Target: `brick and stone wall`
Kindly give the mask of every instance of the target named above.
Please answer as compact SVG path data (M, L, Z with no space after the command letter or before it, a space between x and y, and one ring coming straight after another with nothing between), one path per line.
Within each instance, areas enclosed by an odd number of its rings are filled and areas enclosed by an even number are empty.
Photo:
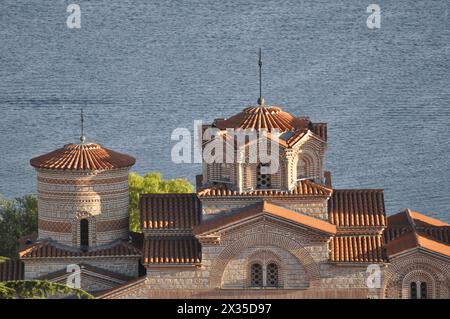
M38 169L38 207L39 219L38 223L40 239L50 238L64 244L76 247L80 245L80 220L85 218L89 220L89 246L95 246L109 243L119 238L127 239L128 235L129 202L128 185L128 168L122 169L99 171L69 171Z
M327 209L328 211L327 201L327 197L319 198L306 198L272 197L273 198L268 198L273 204L283 206L292 210L314 217L328 220ZM236 198L228 195L226 198L201 198L203 213L202 219L205 220L215 215L251 205L259 202L263 199L260 197L249 197Z
M75 264L79 265L79 264L84 263L113 272L132 277L138 277L138 263L139 257L124 257L120 258L116 257L93 257L91 258L62 258L58 259L54 258L48 259L21 259L24 263L24 279L27 280L34 279L62 270L66 270L68 265Z
M219 242L209 241L202 242L202 262L201 266L184 269L174 268L149 269L147 273L147 282L144 294L148 294L151 289L158 289L184 291L191 290L200 291L208 289L231 290L240 289L244 291L253 290L249 286L249 264L255 260L265 263L273 260L279 267L279 277L280 287L272 290L285 291L315 291L320 295L326 291L335 290L348 291L350 287L352 291L366 292L363 298L367 298L369 293L366 284L367 275L366 270L367 265L352 266L330 264L328 257L328 238L307 231L292 227L276 221L262 219L258 222L253 222L249 225L240 225L220 234ZM254 297L258 297L257 292L250 292ZM261 291L261 296L267 293Z
M415 251L398 257L392 258L384 276L382 292L384 298L397 298L408 299L410 295L410 286L411 282L421 283L425 282L427 286L427 298L440 299L450 299L450 263L449 258L440 257L419 251Z

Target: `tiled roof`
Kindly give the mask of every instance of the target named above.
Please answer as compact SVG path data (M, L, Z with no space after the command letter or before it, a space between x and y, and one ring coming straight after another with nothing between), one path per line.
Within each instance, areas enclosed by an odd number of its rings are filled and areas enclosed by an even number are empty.
M332 238L329 243L330 255L330 261L337 262L383 262L382 243L380 236L338 236Z
M339 227L373 227L386 226L386 220L384 200L383 190L356 189L352 190L340 190L334 189L333 194L328 203L328 211L329 221Z
M416 248L422 248L428 250L450 257L450 245L438 241L433 238L424 236L412 231L392 240L384 246L386 250L388 256L392 256L405 251Z
M286 197L293 196L291 197L300 196L330 196L333 190L323 185L317 184L310 180L301 180L296 186L296 187L289 191L271 190L266 190L242 191L240 192L231 190L226 184L220 184L198 190L197 195L200 197L231 196L260 197L274 197L281 196Z
M201 215L201 203L196 194L141 194L140 199L140 211L141 225L143 229L191 229L197 225L200 221Z
M388 217L388 227L384 232L385 246L388 256L392 256L401 252L416 248L421 248L435 252L446 256L450 256L450 224L441 221L421 214L407 208L406 210L397 214Z
M168 237L148 237L145 242L143 250L144 254L144 265L149 266L182 265L186 265L199 264L201 261L201 247L199 241L193 236L172 236Z
M79 144L68 144L61 148L40 156L34 158L30 160L30 164L34 167L48 169L75 170L105 170L129 167L135 164L135 158L128 155L116 152L103 147L99 144L91 143L86 144L83 143Z
M22 280L24 277L24 265L22 261L17 259L8 259L4 261L0 261L0 282L5 281L18 280Z
M317 231L328 234L336 234L336 227L326 221L296 212L291 210L271 203L266 201L261 201L261 202L238 209L229 213L217 216L203 222L199 226L195 227L193 232L197 235L212 231L224 227L228 225L233 224L264 214L270 215Z
M92 248L86 251L71 247L59 244L51 240L42 240L34 243L20 251L19 254L21 258L61 258L84 257L102 257L125 256L140 256L141 252L134 246L124 241L120 240L116 241L110 245Z
M280 107L272 106L257 106L255 107L250 107L246 108L241 112L227 119L216 119L213 125L222 130L229 128L255 129L257 130L262 129L266 129L270 131L274 129L278 129L282 132L306 128L310 125L310 120L295 117L288 113L283 111Z

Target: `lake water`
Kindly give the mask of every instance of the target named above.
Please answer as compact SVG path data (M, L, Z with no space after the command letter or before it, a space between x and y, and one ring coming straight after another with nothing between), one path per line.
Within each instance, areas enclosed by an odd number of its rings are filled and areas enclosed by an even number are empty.
M185 177L192 181L201 168L198 164L173 164L170 159L171 133L177 126L192 129L194 119L209 122L218 117L228 117L255 103L258 96L257 50L263 48L263 92L267 104L275 104L296 115L309 116L315 122L329 122L329 140L326 166L331 172L335 188L384 188L388 214L409 208L450 221L450 86L450 1L375 1L381 8L381 29L368 30L366 7L374 1L243 1L130 1L35 1L1 0L0 5L0 193L9 197L35 192L35 172L29 165L30 158L79 139L79 107L85 106L85 127L87 138L108 147L137 157L136 172L161 171L166 178ZM78 2L81 6L81 29L69 29L66 25L66 5Z

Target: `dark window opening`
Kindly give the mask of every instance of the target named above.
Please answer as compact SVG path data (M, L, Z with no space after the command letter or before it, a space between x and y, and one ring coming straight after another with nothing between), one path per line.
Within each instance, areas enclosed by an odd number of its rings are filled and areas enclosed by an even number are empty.
M427 299L427 284L424 282L423 281L420 285L420 291L421 289L420 298L423 299Z
M413 281L410 285L410 299L417 299L417 284L414 282Z
M89 223L87 219L82 219L80 222L80 248L84 250L87 250L89 246Z

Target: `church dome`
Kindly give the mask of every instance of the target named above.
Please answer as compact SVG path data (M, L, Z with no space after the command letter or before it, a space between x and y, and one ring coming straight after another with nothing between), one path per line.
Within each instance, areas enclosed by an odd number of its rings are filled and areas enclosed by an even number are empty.
M261 105L254 107L247 107L241 112L227 119L219 119L214 122L216 127L222 130L229 128L238 129L238 128L247 129L253 129L257 130L262 129L266 129L269 131L276 129L282 132L291 131L295 131L293 130L308 128L310 121L306 119L298 118L284 111L280 107L272 106L266 106Z
M48 169L73 170L108 170L129 167L135 164L135 158L128 155L113 151L94 143L81 143L79 144L68 144L63 147L46 154L34 158L30 160L30 164L35 168Z

